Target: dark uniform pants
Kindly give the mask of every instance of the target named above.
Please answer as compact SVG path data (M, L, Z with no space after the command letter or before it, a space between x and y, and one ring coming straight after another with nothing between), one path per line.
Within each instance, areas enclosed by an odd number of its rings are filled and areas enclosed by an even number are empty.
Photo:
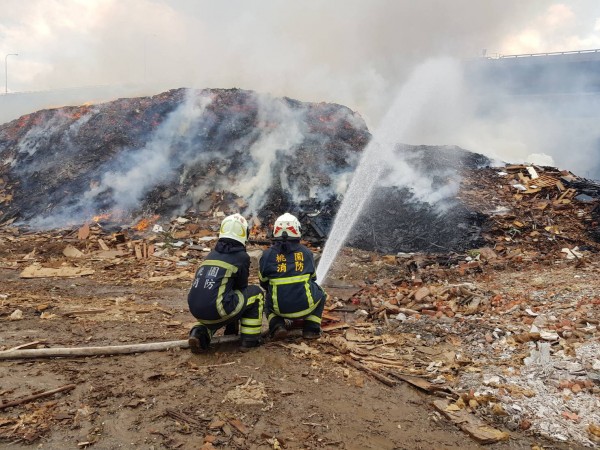
M220 328L225 327L226 334L236 334L238 320L241 322L240 331L241 338L244 340L256 340L260 337L262 322L262 316L264 304L264 295L262 289L258 286L254 285L250 285L240 291L244 298L244 305L239 313L233 316L220 321L216 320L203 320L196 316L198 322L194 327L203 327L207 329L210 337ZM238 298L234 290L229 294Z
M298 319L303 319L304 323L303 328L306 330L320 331L322 317L327 297L326 293L312 311L307 315L302 317L298 317ZM273 307L271 296L268 296L265 304L266 312L268 319L270 332L273 332L278 325L282 325L285 326L285 318L276 314Z

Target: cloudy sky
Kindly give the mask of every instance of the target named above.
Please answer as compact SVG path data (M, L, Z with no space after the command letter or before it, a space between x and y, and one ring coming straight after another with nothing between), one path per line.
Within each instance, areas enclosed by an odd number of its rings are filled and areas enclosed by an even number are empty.
M387 91L401 84L412 66L430 56L475 57L486 49L487 55L559 51L600 47L600 2L596 0L573 0L566 2L542 0L424 0L419 2L396 0L307 0L303 1L261 0L206 1L202 0L3 0L0 21L0 56L18 52L18 57L9 57L9 91L40 91L94 85L144 84L151 86L241 87L297 97L306 100L328 100L343 103L376 117L384 106Z
M76 97L66 101L70 88L98 86L114 89L114 96L155 94L176 87L236 87L292 97L306 101L333 101L359 111L372 129L376 129L416 68L432 58L449 57L461 60L477 57L485 50L488 56L600 48L600 1L596 0L338 0L220 0L3 0L0 21L0 65L8 53L19 53L8 58L8 90L13 93L38 92L47 94L0 96L0 123L43 107L61 106L61 99L74 105L87 99ZM535 112L522 120L507 107L506 121L485 122L466 116L456 131L449 126L442 134L432 133L430 124L423 122L410 143L432 143L457 144L491 155L514 159L525 158L532 153L550 153L556 162L568 166L563 149L572 139L573 127L563 128L542 120L523 126L524 120L539 115ZM598 153L595 122L586 126L578 146L583 149L574 169L587 167L587 155ZM453 108L443 104L450 118L462 117ZM552 128L560 137L543 132ZM437 122L451 123L441 116Z

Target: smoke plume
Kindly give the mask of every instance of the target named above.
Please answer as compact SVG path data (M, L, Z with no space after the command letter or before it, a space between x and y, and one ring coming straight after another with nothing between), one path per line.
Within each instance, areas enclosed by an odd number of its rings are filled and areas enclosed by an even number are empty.
M309 1L293 3L271 0L218 2L191 0L82 1L78 0L5 0L0 29L5 54L18 52L19 56L9 58L8 94L0 102L0 123L41 108L110 100L118 97L154 94L175 87L239 87L309 101L328 101L343 104L362 114L371 129L378 129L392 104L416 67L433 58L448 57L463 61L480 56L485 48L488 54L551 51L600 47L597 29L600 6L595 0L575 0L564 4L551 0L474 2L470 0L405 2L386 0ZM598 137L593 124L598 115L595 97L561 103L562 116L556 116L554 102L509 94L491 82L482 97L483 88L472 80L455 88L462 90L459 101L443 105L444 116L435 110L440 122L450 124L432 129L415 123L405 138L407 143L457 145L509 161L546 160L588 176L599 177ZM429 75L443 78L454 75L442 71ZM569 76L562 82L573 83Z
M94 106L66 108L37 112L0 127L0 175L6 175L14 196L13 202L0 212L6 218L17 218L36 227L47 228L80 223L98 215L110 213L115 219L128 220L146 212L171 214L202 210L200 206L210 194L219 191L248 216L258 215L268 203L268 195L295 206L305 201L329 201L343 194L359 156L370 136L361 117L342 105L308 103L235 89L227 90L193 90L178 89L150 98L126 99Z

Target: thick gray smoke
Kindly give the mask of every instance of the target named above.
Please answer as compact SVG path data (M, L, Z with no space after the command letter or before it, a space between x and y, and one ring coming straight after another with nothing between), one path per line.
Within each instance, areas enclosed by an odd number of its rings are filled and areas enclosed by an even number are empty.
M5 54L15 52L20 56L9 58L9 91L20 92L0 99L0 122L40 108L158 93L172 87L238 87L311 101L333 101L359 111L373 130L378 126L415 67L429 59L446 55L461 61L479 55L486 48L489 54L565 50L600 47L596 22L600 14L600 4L595 0L574 0L564 4L551 0L515 0L476 2L469 0L427 0L416 2L385 0L347 0L288 2L273 0L214 2L207 0L111 0L95 1L57 0L5 0L0 25L0 38ZM557 165L585 174L599 160L592 120L571 116L561 119L549 113L553 106L490 93L493 113L482 113L473 94L477 87L461 88L463 97L459 103L444 108L449 114L439 120L454 123L458 113L463 122L434 132L416 125L407 140L411 143L455 144L507 160L538 159L530 155L549 155ZM70 89L79 86L96 86L89 89ZM441 71L434 76L445 77L449 75ZM45 91L41 93L26 93L22 91Z

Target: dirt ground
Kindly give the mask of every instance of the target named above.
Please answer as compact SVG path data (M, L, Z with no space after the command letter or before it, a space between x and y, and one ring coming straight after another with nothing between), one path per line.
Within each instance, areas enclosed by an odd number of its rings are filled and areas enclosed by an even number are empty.
M242 353L234 344L222 345L201 356L182 349L130 355L44 360L6 361L0 362L0 401L5 402L74 383L72 391L0 411L0 448L187 449L210 448L276 449L281 448L407 449L483 448L433 409L433 397L402 383L392 388L345 364L333 346L317 341L302 345L301 338L280 342L269 342L260 348ZM135 260L112 266L97 260L102 269L90 277L23 279L19 277L20 270L29 263L4 252L0 272L1 350L40 340L49 347L113 345L185 339L193 320L186 309L187 279L153 283L123 275L137 271ZM391 265L369 265L365 253L346 252L344 263L332 272L348 286L395 275L398 268ZM537 444L546 448L580 448L549 442L526 432L510 431L511 440L486 447L496 449L528 449ZM506 279L493 281L498 289L526 289L532 273L504 272ZM46 246L46 260L60 259L58 249L64 248L49 241ZM22 320L10 320L9 316L17 306L22 312ZM343 320L351 320L350 313L343 313ZM330 331L322 341L340 331ZM341 299L345 290L337 288ZM329 293L336 296L336 287Z

